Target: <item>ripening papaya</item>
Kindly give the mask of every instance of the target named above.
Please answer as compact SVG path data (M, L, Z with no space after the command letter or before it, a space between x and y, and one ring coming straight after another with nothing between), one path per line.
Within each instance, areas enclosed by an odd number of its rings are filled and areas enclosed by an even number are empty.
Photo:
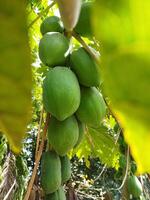
M49 33L44 34L41 40L40 39L39 48L39 56L42 62L46 65L52 67L60 65L65 65L67 56L68 56L69 52L69 41L65 36L58 32L47 32Z
M103 98L101 93L94 87L89 88L83 87L81 89L81 100L80 105L76 113L78 119L83 123L88 124L93 126L97 126L100 124L106 113L106 106Z
M58 190L58 199L61 200L66 200L66 196L64 190L62 186L60 186Z
M128 192L133 195L133 197L137 198L140 197L141 193L142 195L142 189L143 191L142 186L140 182L136 176L132 175L133 176L128 177L128 183L127 181L128 185Z
M60 157L61 163L61 168L62 182L63 183L67 182L70 178L71 176L71 164L69 159L67 155L63 156Z
M61 184L61 162L59 156L53 151L43 153L41 163L41 185L45 193L45 194L49 194L54 192L57 191Z
M74 71L78 78L80 84L83 84L81 85L89 87L94 86L99 86L100 82L100 70L98 65L97 65L93 59L86 50L85 51L82 47L78 49L74 51L73 51L70 57L71 70L72 69Z
M75 148L80 144L84 137L85 129L85 124L80 122L81 121L78 121L79 133L78 141L77 142L74 147Z
M74 30L79 34L82 36L87 37L91 37L93 33L92 28L91 16L92 12L92 7L93 3L91 2L86 2L82 3L81 9L78 22L77 25L76 25Z
M65 67L55 67L48 72L43 84L43 102L46 110L59 120L61 121L72 115L78 109L80 102L80 87L76 76L75 75L69 68Z
M46 18L45 18L42 23L40 27L41 34L43 35L48 32L61 32L59 33L63 32L63 28L60 18L56 16L50 16Z
M74 146L76 143L78 139L79 131L78 124L76 118L73 116L72 116L62 121L60 121L53 117L51 117L51 120L49 124L48 131L48 136L49 142L52 146L54 150L59 154L57 155L63 156L67 154Z

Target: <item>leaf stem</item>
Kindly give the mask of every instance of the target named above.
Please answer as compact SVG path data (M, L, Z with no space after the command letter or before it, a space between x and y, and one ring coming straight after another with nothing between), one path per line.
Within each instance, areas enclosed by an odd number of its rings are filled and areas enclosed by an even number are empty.
M97 56L96 55L86 43L80 36L80 35L75 32L75 31L72 31L72 35L85 49L98 64L99 64L99 60Z

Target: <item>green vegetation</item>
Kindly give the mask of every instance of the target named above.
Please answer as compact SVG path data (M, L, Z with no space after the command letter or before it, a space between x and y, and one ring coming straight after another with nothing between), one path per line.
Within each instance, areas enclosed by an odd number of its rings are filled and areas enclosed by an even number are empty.
M94 126L98 126L104 117L106 113L106 106L102 96L100 92L94 87L90 88L82 87L81 90L81 102L79 107L76 113L77 116L79 120L83 123L88 124Z
M60 65L64 65L66 61L66 59L68 55L69 42L61 33L57 32L49 32L45 34L44 34L42 39L40 40L39 49L39 56L42 62L46 65L50 67L58 66Z
M66 156L60 157L61 163L61 169L62 183L64 183L68 181L71 177L71 164L69 159L67 155Z
M71 68L76 74L78 78L80 84L83 84L81 85L89 87L94 86L99 86L100 84L100 71L99 67L95 62L91 56L86 51L83 47L81 48L80 46L80 48L72 52L71 56L70 57L71 64Z
M134 195L132 196L136 198L140 197L141 194L143 189L142 190L142 186L140 182L137 177L133 175L134 176L130 176L128 179L128 188L129 194L130 194Z
M75 28L75 31L82 36L87 37L92 37L93 33L92 28L92 18L91 20L92 14L92 7L93 3L91 2L86 2L82 4L81 10L78 22Z
M60 187L61 183L61 164L59 156L54 152L52 151L48 152L43 153L42 157L41 166L41 184L44 191L47 194L55 192Z
M45 18L40 27L40 30L42 34L43 35L48 32L63 32L63 29L61 21L59 17L55 16L52 16Z
M45 81L44 79L43 90L43 100L45 108L48 112L49 112L59 120L61 121L72 115L77 109L79 107L80 101L80 90L79 86L78 81L75 75L69 68L63 67L55 67L54 69L50 70L47 74Z
M65 155L73 148L77 141L78 140L79 132L78 124L76 118L73 116L72 116L62 121L60 121L53 117L51 117L51 123L49 124L48 131L48 136L49 142L57 153L61 156L63 156Z
M150 107L150 95L149 91L150 79L150 53L149 49L150 43L150 31L149 27L150 17L149 9L150 5L150 0L142 1L126 0L117 2L113 0L109 1L103 0L92 1L88 0L63 0L49 1L29 0L25 3L17 0L7 2L4 4L0 2L1 12L1 30L0 79L1 88L0 93L0 199L27 200L61 200L80 199L87 200L108 199L118 200L122 199L145 200L150 200L150 161L149 157L150 147L149 133L150 127L150 117L149 113Z

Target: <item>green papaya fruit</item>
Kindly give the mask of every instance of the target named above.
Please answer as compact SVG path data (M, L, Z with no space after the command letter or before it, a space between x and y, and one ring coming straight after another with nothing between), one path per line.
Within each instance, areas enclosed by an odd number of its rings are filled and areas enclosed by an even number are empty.
M76 113L78 119L83 123L88 124L94 126L98 126L104 117L106 113L106 106L103 98L100 92L94 87L89 88L83 87L82 86L81 93L81 100L80 105Z
M61 200L66 200L66 196L64 190L62 186L60 186L60 188L58 190L58 199Z
M140 197L141 193L142 195L142 189L143 191L142 186L140 182L137 177L133 175L133 176L128 177L128 182L127 180L128 184L128 192L133 195L133 197L137 198Z
M56 118L52 117L51 118L48 129L48 136L49 142L57 153L61 156L63 156L67 154L69 150L70 151L73 148L76 143L78 139L79 131L78 124L76 118L73 116L72 116L62 121L58 121Z
M41 185L46 195L47 194L52 193L56 191L60 187L61 183L61 164L59 156L54 152L52 150L51 152L47 152L43 153L41 163Z
M46 18L45 18L42 23L40 27L41 34L43 35L48 32L63 32L63 28L60 18L56 16L51 16Z
M63 183L67 182L70 178L71 176L71 164L69 159L67 155L63 156L62 158L62 156L60 157L61 163L61 168L62 182Z
M39 47L39 56L42 62L46 65L52 67L59 65L65 65L67 56L68 56L69 52L69 41L65 36L60 33L56 32L49 32L45 34L44 34L42 39L40 40Z
M87 37L91 37L93 33L92 28L91 16L92 8L93 3L91 2L84 2L81 7L81 9L78 22L75 28L75 31L82 36Z
M70 57L70 62L72 70L74 71L78 78L80 84L81 84L88 87L95 86L99 86L100 82L100 71L99 67L95 62L91 56L90 56L82 47L78 49L74 51L73 51Z
M43 102L46 110L49 112L59 120L61 121L72 115L78 109L80 102L80 87L77 79L75 75L69 68L65 67L55 67L48 72L43 84Z
M55 192L50 194L49 194L45 196L44 200L60 200L58 196L58 191Z
M85 124L80 122L81 121L78 121L79 133L78 141L77 142L74 147L75 148L80 144L84 137L85 129Z

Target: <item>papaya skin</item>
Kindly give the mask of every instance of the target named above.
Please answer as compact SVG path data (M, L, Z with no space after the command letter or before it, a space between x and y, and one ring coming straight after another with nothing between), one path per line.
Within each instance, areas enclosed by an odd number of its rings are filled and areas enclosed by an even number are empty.
M63 156L65 155L73 148L77 141L78 140L79 132L78 124L76 118L73 116L70 117L63 121L58 121L56 118L52 117L51 118L51 122L49 123L48 132L48 136L49 142L52 146L55 151L56 151L58 155Z
M58 196L59 200L66 200L66 196L64 190L62 186L60 186L60 188L58 190Z
M92 28L91 17L92 7L93 3L91 2L86 2L82 3L81 9L78 22L77 25L76 25L74 30L79 34L84 37L92 37L93 33Z
M40 59L43 63L44 64L50 67L52 67L60 65L65 65L67 57L69 54L69 41L65 36L58 32L49 32L45 34L44 34L41 40L40 39L39 48L39 55Z
M79 106L80 102L80 87L76 76L75 75L69 68L65 67L55 67L48 72L43 84L43 101L46 111L49 112L55 117L59 120L62 121L69 117L74 113L75 113Z
M74 148L78 147L78 146L82 141L84 137L85 129L85 124L80 122L81 121L78 121L79 133L78 141L77 142L75 146L74 147Z
M128 192L133 195L133 197L137 198L140 197L141 193L142 195L142 189L143 191L142 186L140 182L137 177L133 175L133 176L128 177L128 182L127 180L128 186Z
M67 182L71 177L71 164L69 159L67 155L63 156L60 157L61 163L61 168L62 182L63 183Z
M95 62L92 57L88 54L84 48L80 47L82 48L76 49L78 50L73 51L70 57L70 61L71 69L74 71L78 78L80 84L87 87L95 86L99 86L100 84L100 79L101 79L100 75L100 71L99 67Z
M81 100L80 105L76 113L77 118L83 123L93 126L95 126L95 127L99 125L103 119L106 113L106 106L103 98L101 93L94 87L89 88L83 87L81 89Z
M40 27L40 31L42 35L43 35L48 32L58 32L62 33L64 29L63 28L60 18L56 16L52 16L45 18L42 23Z
M53 151L43 153L41 163L41 185L45 193L45 194L49 194L54 192L57 191L61 184L61 164L59 156Z

